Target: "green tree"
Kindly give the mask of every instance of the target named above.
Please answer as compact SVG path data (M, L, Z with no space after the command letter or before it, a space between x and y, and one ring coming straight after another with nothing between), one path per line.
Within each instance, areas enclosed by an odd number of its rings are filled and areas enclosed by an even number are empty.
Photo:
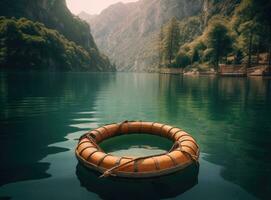
M259 59L259 52L269 52L269 65L271 61L271 11L270 13L271 7L271 1L267 0L243 0L240 5L236 10L233 19L233 28L239 33L241 41L243 39L243 46L242 48L244 53L247 57L247 65L251 67L251 58L253 53L257 53L257 63Z
M259 24L254 20L249 20L251 21L247 21L241 24L239 30L241 34L240 35L239 39L243 41L242 43L243 45L243 51L247 56L247 67L250 67L252 63L251 58L252 60L252 53L255 52L255 44L260 42L257 42L256 43L257 38L258 40L259 41L259 38L257 33L259 33Z
M184 52L180 51L182 52L179 52L175 59L176 67L183 68L187 67L191 62L191 58Z
M256 9L258 14L259 14L258 18L262 23L262 24L265 28L264 34L264 38L266 42L269 56L268 57L268 61L269 69L270 71L271 63L271 1L269 0L257 0L259 1L253 0L256 1L258 4L257 9Z
M176 18L175 17L171 19L168 25L165 29L164 48L165 55L167 62L168 60L169 65L171 65L172 61L176 56L178 52L179 48L180 34L179 24Z
M201 61L200 60L200 56L199 53L197 49L194 49L192 56L192 63L197 62Z
M230 32L228 27L224 24L226 24L224 19L214 19L209 23L207 32L206 36L207 38L206 43L209 50L209 55L211 55L212 60L216 70L217 69L219 68L219 63L222 57L227 56L228 53L232 51L233 45L233 38Z
M159 36L158 42L159 54L159 67L161 67L163 62L163 54L164 50L163 43L164 37L163 28L161 25Z

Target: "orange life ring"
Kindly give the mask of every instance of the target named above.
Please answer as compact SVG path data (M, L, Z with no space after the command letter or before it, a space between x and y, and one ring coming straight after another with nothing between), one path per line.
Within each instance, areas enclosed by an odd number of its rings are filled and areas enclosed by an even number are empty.
M85 134L80 138L75 152L78 159L84 166L104 174L101 176L115 176L133 178L139 178L154 177L169 174L183 169L192 164L198 163L199 153L199 148L195 140L189 134L178 128L163 124L162 123L134 121L132 122L127 121L120 123L107 125L93 130ZM105 153L98 145L99 143L108 138L129 133L145 133L157 135L168 138L175 143L168 153L151 156L134 158L130 157L119 157Z

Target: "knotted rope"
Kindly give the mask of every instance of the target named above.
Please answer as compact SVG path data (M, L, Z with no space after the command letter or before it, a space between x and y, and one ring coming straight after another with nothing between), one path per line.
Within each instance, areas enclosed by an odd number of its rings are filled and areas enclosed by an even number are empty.
M115 170L127 165L130 163L135 162L139 160L141 160L156 157L166 155L175 150L178 149L186 155L188 155L193 162L197 165L198 165L198 157L183 149L181 146L180 142L176 141L168 152L160 154L148 156L140 157L132 159L124 163L113 167L105 171L99 178L102 178L111 176L115 176L114 173Z

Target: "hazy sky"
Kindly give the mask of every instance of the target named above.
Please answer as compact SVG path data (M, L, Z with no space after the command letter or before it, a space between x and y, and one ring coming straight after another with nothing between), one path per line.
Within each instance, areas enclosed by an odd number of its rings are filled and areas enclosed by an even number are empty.
M70 9L72 13L77 14L78 14L82 11L84 11L90 14L98 14L104 9L108 7L108 6L121 1L122 2L126 3L129 2L134 2L138 0L66 0L68 8Z

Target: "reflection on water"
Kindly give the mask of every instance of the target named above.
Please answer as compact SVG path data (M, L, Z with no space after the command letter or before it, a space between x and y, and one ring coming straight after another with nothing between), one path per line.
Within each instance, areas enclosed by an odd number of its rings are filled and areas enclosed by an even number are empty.
M51 175L46 172L49 168L51 163L40 162L40 160L49 154L55 154L64 151L69 150L64 147L47 147L53 143L65 140L65 136L73 130L68 125L74 114L74 110L80 110L81 106L80 103L92 105L95 97L94 91L98 91L100 81L98 81L99 78L93 75L75 74L32 73L34 74L22 73L12 73L10 74L1 74L0 79L1 85L0 108L1 112L0 119L1 130L0 137L1 164L0 169L0 185L21 180L46 178ZM114 76L110 76L102 82L104 84Z
M99 179L97 174L91 172L87 169L78 164L76 169L76 173L80 181L82 186L88 190L97 194L103 199L158 199L171 198L179 195L183 193L191 188L197 184L198 171L198 167L193 165L189 167L187 167L184 171L176 173L172 175L162 177L153 179L148 179L134 180L115 178Z
M208 161L222 166L221 175L224 179L239 185L251 193L262 199L269 199L269 195L271 191L271 161L268 155L271 151L270 147L271 135L271 120L270 116L271 106L271 83L269 79L255 78L244 79L232 78L185 78L181 79L168 76L161 76L161 91L168 94L160 96L168 98L164 113L169 117L173 111L177 120L181 120L179 123L187 130L196 134L196 137L200 144L201 151L208 154L205 158ZM194 123L198 127L192 127Z
M104 141L100 144L100 147L106 152L116 156L135 157L149 156L154 155L165 153L170 150L173 144L170 140L158 136L145 134L140 133L142 134L132 134L121 136L123 137L118 137L110 138Z
M271 80L259 77L253 78L184 77L153 74L133 74L119 73L115 74L107 73L102 74L88 73L0 73L0 161L0 197L13 197L13 199L76 199L96 199L107 198L109 194L118 198L122 191L128 195L134 194L137 188L139 192L134 196L143 198L210 199L269 199L271 192L271 162L270 158L271 124L270 116L271 110ZM156 121L180 127L193 135L197 140L201 149L200 167L197 181L192 178L190 184L182 184L180 180L188 178L175 175L167 180L155 180L144 182L130 182L126 180L100 180L94 175L78 165L74 155L74 148L80 135L88 130L104 124L125 120L133 120ZM133 146L123 146L119 149L109 148L113 143L108 142L107 147L110 152L121 153L117 151L126 149L128 154L137 153L139 149L148 151L165 150L160 144L165 143L159 140L153 140L149 143L139 142L144 146L139 146L131 140L120 137L120 141L114 142ZM172 188L172 182L176 187Z

